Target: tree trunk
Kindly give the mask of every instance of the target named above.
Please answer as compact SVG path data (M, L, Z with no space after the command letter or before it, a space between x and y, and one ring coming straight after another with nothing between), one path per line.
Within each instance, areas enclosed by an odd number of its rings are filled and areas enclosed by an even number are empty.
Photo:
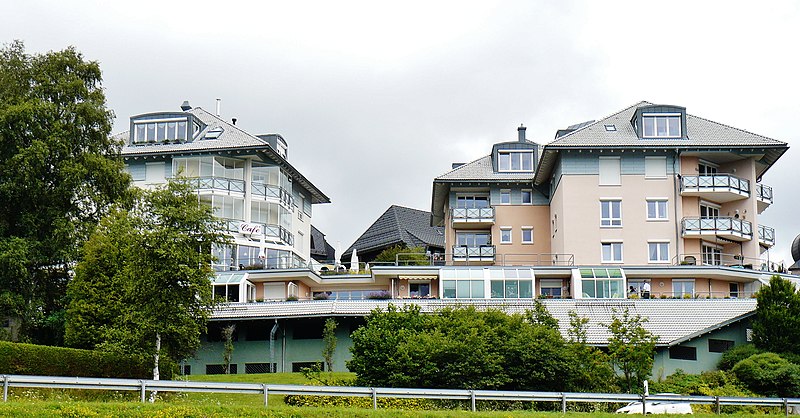
M156 342L154 358L153 380L160 380L159 363L160 352L161 346L161 340L160 333L156 333ZM157 395L157 391L152 391L149 400L152 403L154 403Z

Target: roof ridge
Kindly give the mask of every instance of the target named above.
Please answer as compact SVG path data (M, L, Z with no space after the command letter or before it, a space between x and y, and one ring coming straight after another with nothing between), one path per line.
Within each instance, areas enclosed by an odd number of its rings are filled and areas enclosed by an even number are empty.
M449 171L442 174L435 178L439 178L445 176L461 169L467 166L475 163L482 159L489 157L491 157L491 154L487 154L469 162L461 164L461 165L455 168L453 168Z
M643 100L633 105L627 107L621 110L608 115L601 118L587 125L575 130L568 133L556 139L543 146L547 146L563 140L572 135L585 129L598 124L601 122L618 115L631 109L632 108L639 107L644 104L648 105L652 105L652 103Z

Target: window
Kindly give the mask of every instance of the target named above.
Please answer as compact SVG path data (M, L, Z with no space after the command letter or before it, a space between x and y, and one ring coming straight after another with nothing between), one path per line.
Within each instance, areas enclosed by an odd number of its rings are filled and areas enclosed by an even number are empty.
M187 119L183 118L172 118L168 119L150 120L134 122L133 139L134 144L149 142L157 142L187 140Z
M616 130L616 126L612 124L608 124L604 125L605 130L611 132L615 132Z
M245 374L253 374L270 373L277 370L277 363L245 363Z
M504 298L508 299L525 298L533 298L533 280L506 280L491 280L490 286L491 288L491 298Z
M409 283L409 297L426 297L430 296L430 283Z
M695 347L680 346L674 346L669 348L669 355L670 359L691 360L697 360L697 355Z
M620 157L599 157L599 185L621 185L620 168Z
M503 204L510 204L511 202L511 191L509 190L501 190L500 193L500 203Z
M652 200L647 200L647 220L667 220L667 199L654 199Z
M498 151L498 171L533 171L533 151Z
M667 173L666 164L666 157L645 157L645 178L666 178Z
M512 243L512 229L509 227L501 227L500 230L501 240L501 244L508 244Z
M480 280L442 280L442 287L443 291L442 298L471 298L480 299L484 298L484 283L482 279Z
M642 123L643 121L643 137L648 138L675 137L681 137L681 114L658 114L652 113L650 114L643 114Z
M730 282L729 285L729 296L732 298L738 298L739 296L739 283L735 282Z
M456 232L456 240L458 246L477 247L485 245L489 245L491 241L490 237L490 233L486 232Z
M561 280L553 279L542 279L540 282L540 294L546 296L550 298L562 298L562 284Z
M705 265L721 265L721 250L719 247L703 244L702 247L702 263Z
M669 262L669 242L648 242L648 258L649 262L654 263L662 263Z
M716 205L710 204L706 202L700 203L700 216L703 218L708 218L719 217L720 208Z
M620 268L590 268L588 269L580 269L578 272L581 278L580 290L582 298L624 298L624 277Z
M709 339L708 342L708 348L709 352L718 353L723 353L730 349L734 347L735 342L731 340Z
M622 226L621 209L621 200L600 200L601 208L601 226Z
M489 197L485 195L461 195L456 197L456 208L468 209L472 209L489 208Z
M521 242L524 244L532 244L533 242L533 228L531 227L522 227L521 232Z
M522 204L532 204L532 190L522 190L521 193L521 198Z
M694 287L695 283L694 279L690 279L686 280L682 279L673 279L672 286L673 284L673 296L678 298L693 297L694 295Z
M708 176L717 174L718 170L718 166L716 164L705 162L701 162L698 166L699 175L704 176Z
M602 252L602 256L601 261L605 263L610 262L621 263L623 258L623 242L608 242L601 244Z
M225 366L222 364L207 364L206 367L206 375L213 374L225 374ZM229 370L230 374L237 374L238 369L238 365L232 362L229 366Z

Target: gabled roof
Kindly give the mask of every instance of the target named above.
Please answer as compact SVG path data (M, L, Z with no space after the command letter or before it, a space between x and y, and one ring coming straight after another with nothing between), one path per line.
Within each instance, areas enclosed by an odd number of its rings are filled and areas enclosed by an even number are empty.
M122 157L126 159L141 157L176 154L193 154L223 152L230 152L234 151L259 155L263 159L270 160L283 167L292 179L298 181L312 196L312 203L330 203L330 199L295 168L272 148L269 143L206 111L201 108L197 107L185 112L192 114L207 126L196 135L196 139L190 141L175 143L130 144L128 130L113 136L123 144L121 152ZM208 131L220 128L223 130L216 139L203 139Z
M755 315L756 299L617 299L601 300L548 299L540 301L558 322L561 335L567 338L570 325L569 311L574 311L581 317L588 318L587 331L587 343L600 346L607 345L610 334L605 326L611 323L613 314L620 315L627 308L630 315L639 315L647 320L643 327L657 337L657 346L671 346L696 338ZM390 303L396 306L409 305L418 305L423 313L435 313L446 307L461 306L474 306L479 309L498 309L510 313L523 313L534 308L537 300L487 299L455 299L405 300L337 300L241 304L235 303L217 307L212 314L212 320L240 319L294 318L320 316L366 316L375 308L386 310Z
M335 250L327 241L324 234L313 225L312 224L310 233L311 237L311 242L310 255L318 261L324 260L326 261L335 259Z
M348 260L354 247L358 253L380 250L399 244L404 244L408 247L415 247L415 246L444 248L444 235L443 228L430 226L431 213L429 212L396 205L392 205L344 252L342 258Z
M566 134L545 145L535 179L536 185L545 183L556 162L559 151L570 149L677 149L689 151L701 151L755 149L763 155L757 176L762 175L788 148L787 143L686 113L686 138L639 138L631 121L638 107L654 105L650 102L642 101L604 118L588 124ZM607 130L605 125L613 125L615 130Z

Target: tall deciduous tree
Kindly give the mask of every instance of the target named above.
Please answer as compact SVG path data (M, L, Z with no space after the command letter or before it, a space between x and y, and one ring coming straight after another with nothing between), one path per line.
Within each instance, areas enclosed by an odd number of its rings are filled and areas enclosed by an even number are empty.
M326 367L329 372L333 371L333 357L335 353L337 344L336 330L338 325L334 318L327 318L324 325L323 334L323 347L322 354L325 361Z
M111 203L125 194L130 177L124 173L118 145L110 137L113 115L106 107L100 68L97 62L87 61L74 48L38 55L27 54L22 42L16 41L0 49L0 316L17 318L21 321L20 339L46 343L59 343L62 329L63 298L71 267L78 258L81 246Z
M153 191L141 191L141 198L130 208L117 207L101 224L85 246L86 256L76 267L76 274L69 286L70 305L67 314L66 340L68 344L88 348L98 348L155 356L154 378L158 378L158 361L162 354L175 361L185 358L198 348L200 334L205 328L213 304L211 282L213 277L211 247L226 242L221 223L213 217L211 209L199 202L195 193L187 183L171 182L164 188Z
M608 352L613 365L622 372L622 387L630 392L637 388L641 387L642 382L650 375L654 361L655 345L657 338L643 327L647 320L639 315L631 315L626 307L621 315L615 310L612 316L612 322L606 325L612 335L608 341Z
M776 275L771 278L769 285L761 288L757 295L756 317L753 323L753 341L756 346L764 350L779 353L791 353L800 354L800 334L795 330L800 330L800 295L793 284Z

